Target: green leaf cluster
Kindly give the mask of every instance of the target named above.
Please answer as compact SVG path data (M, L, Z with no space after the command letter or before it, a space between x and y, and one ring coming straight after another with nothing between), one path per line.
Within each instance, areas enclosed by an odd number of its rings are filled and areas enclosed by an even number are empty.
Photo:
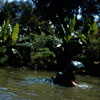
M93 22L92 25L91 25L89 30L88 31L88 36L90 40L91 42L94 37L95 39L95 35L97 35L98 33L98 27L96 22Z
M48 64L52 64L56 62L55 57L55 53L53 52L48 48L39 48L37 52L33 52L35 51L31 52L30 57L31 55L31 62L32 66L36 69L47 69L48 67L52 67Z
M16 42L18 38L19 28L19 24L17 23L13 29L12 36L11 34L12 44L16 43Z
M19 25L17 22L16 24L13 28L10 23L10 22L9 18L6 22L5 20L4 22L0 27L1 28L0 33L0 40L5 43L7 42L7 44L11 43L9 44L14 45L16 42L18 38L19 30Z
M74 27L75 29L76 21L76 17L74 16L71 21L69 30L70 32L74 32L75 31Z

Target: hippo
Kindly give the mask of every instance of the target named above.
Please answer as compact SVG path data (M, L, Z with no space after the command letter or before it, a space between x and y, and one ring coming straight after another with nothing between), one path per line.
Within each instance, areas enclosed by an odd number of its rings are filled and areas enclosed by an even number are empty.
M78 61L71 61L68 65L66 69L63 70L65 71L60 72L59 71L55 77L52 77L53 83L56 84L63 86L68 86L66 87L74 86L78 86L78 82L75 77L75 73L78 73L85 72L84 68L85 68L83 63Z
M70 87L75 86L79 86L78 82L75 77L75 73L84 72L84 66L82 62L76 61L71 61L68 65L62 72L58 72L56 76L55 77L47 78L34 78L31 80L30 81L31 82L40 83L41 84L45 83L50 84L56 84L62 86ZM27 81L29 82L29 80Z

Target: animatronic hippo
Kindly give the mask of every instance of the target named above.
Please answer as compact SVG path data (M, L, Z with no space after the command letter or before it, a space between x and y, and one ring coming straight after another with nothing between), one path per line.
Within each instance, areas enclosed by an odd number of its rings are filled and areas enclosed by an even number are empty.
M58 72L58 75L57 73L56 77L51 78L53 79L53 83L56 84L58 84L64 86L69 86L67 87L72 86L78 86L78 82L76 80L74 75L75 73L84 72L84 67L83 63L76 61L71 61L68 65L66 69L62 72Z

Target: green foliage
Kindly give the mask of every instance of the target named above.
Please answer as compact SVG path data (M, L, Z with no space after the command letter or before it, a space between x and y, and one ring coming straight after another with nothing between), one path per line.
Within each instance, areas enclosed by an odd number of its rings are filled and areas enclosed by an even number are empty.
M58 38L54 35L50 35L46 34L42 31L41 30L41 35L38 35L34 34L34 38L31 42L32 44L31 48L32 50L30 56L31 54L31 59L30 63L32 67L33 65L33 69L35 66L35 69L52 69L53 66L56 65L57 61L56 57L56 53L60 52L59 51L59 48L61 48L61 46L59 47L57 46L62 44L62 40Z
M7 50L5 46L1 46L3 47L0 47L0 54L3 54L7 52Z
M48 25L48 29L50 33L50 34L54 35L58 35L55 33L55 27L53 23L49 20Z
M35 33L34 38L33 42L32 40L33 48L34 49L35 49L47 47L51 50L55 51L57 49L57 45L61 45L62 44L62 40L58 38L54 35L47 35L43 32L42 31L41 35L36 35Z
M6 41L8 37L10 32L9 27L9 23L10 25L9 20L7 20L7 22L4 28L4 32L3 30L4 34L4 40Z
M41 14L43 18L51 20L54 22L56 22L56 20L55 20L57 13L62 21L65 17L70 17L70 18L74 15L76 16L80 14L81 14L81 19L83 22L85 19L87 15L88 17L88 19L92 21L94 20L94 15L99 15L100 3L100 1L98 0L78 0L80 1L76 0L61 0L63 1L53 0L54 1L50 0L43 0L45 1L41 0L38 0L37 4L36 2L38 12L40 13L38 14ZM33 2L35 1L33 0L32 0ZM80 20L80 19L76 19L79 20ZM47 5L48 3L48 7ZM79 11L80 10L82 11Z
M37 7L35 8L29 3L28 2L24 3L14 3L5 4L1 10L0 15L1 22L0 31L0 46L1 44L0 51L0 63L4 63L8 62L8 63L13 65L27 66L31 66L31 68L40 69L47 69L54 65L59 64L60 61L63 66L66 62L66 60L80 59L86 59L86 61L98 61L100 57L100 40L95 37L97 36L94 36L98 34L98 28L96 22L93 21L93 14L97 12L94 11L92 14L92 9L89 8L92 3L94 9L97 6L93 5L94 2L89 0L83 1L79 1L77 4L77 0L72 0L73 2L64 0L61 2L56 0L50 1L48 6L47 8L48 0L43 0L45 1L41 0L36 3ZM78 10L81 10L81 16L82 14L81 19L77 19L76 15L77 16L79 12L80 13ZM89 9L89 13L86 13L88 9ZM38 15L40 14L41 12L43 16ZM95 0L95 5L97 3ZM58 2L60 3L55 3ZM51 10L54 9L56 10Z
M94 36L94 35L98 34L98 27L96 22L93 22L93 23L88 31L89 36L90 34Z
M1 55L0 60L0 64L6 64L8 60L8 58L11 56L7 56L11 54L10 53L8 47L15 43L16 43L18 37L19 25L18 23L16 24L14 28L13 29L10 23L10 22L9 18L6 22L5 20L1 27L0 34L0 46L1 44L0 51L0 57Z
M54 35L51 35L45 34L42 30L40 35L34 34L32 37L32 34L29 38L28 36L24 36L24 37L20 35L20 36L17 43L15 44L11 50L12 54L13 55L9 58L11 59L11 57L16 56L13 58L13 62L9 63L12 64L13 64L13 67L15 62L16 64L16 61L19 63L15 65L23 65L31 67L29 68L38 69L52 69L54 64L55 66L57 62L56 59L56 54L54 54L59 52L59 48L60 48L62 47L58 47L56 46L61 45L62 41L62 40L58 38ZM27 48L29 49L26 49Z
M13 29L12 36L11 35L12 40L12 44L16 43L16 42L18 38L19 28L19 24L17 23Z
M55 55L51 50L50 52L49 48L39 48L37 52L31 52L31 63L34 68L35 66L35 69L49 69L47 68L52 67L50 64L53 63L51 64L55 63Z
M12 44L10 43L15 44L16 42L18 37L19 29L19 24L17 23L14 27L13 29L10 23L9 18L6 22L5 20L1 27L0 36L0 40L4 42L5 44L7 41L7 44Z
M1 9L0 16L0 24L2 24L4 20L10 19L12 25L13 22L16 23L16 21L18 18L17 14L20 10L20 6L19 6L18 2L9 2L11 3L8 2L4 3Z
M8 59L7 51L6 46L1 46L0 49L0 66L2 64L6 64Z
M82 33L85 37L86 41L91 42L93 39L94 38L96 37L94 36L98 34L98 27L96 22L93 22L93 24L90 20L86 19L86 20L83 24L82 30L81 31Z
M96 61L100 61L100 38L96 39L93 39L90 44L89 44L87 49L86 50L86 56L85 54L87 61L85 62L91 62L92 63Z
M86 45L87 42L86 35L82 33L85 33L83 31L87 29L85 28L87 28L85 24L89 22L88 21L84 23L83 22L83 27L79 29L76 30L75 27L77 23L76 22L76 17L75 16L71 19L70 20L72 21L67 21L70 19L67 18L66 17L62 23L61 22L59 26L61 26L61 28L57 27L56 28L55 30L57 30L59 34L63 34L63 36L59 38L63 38L61 39L65 42L63 43L66 43L66 45L70 42L72 41L70 40L76 39L81 41L82 43L80 44L84 44L85 43ZM87 30L86 32L88 32ZM78 41L77 42L78 44Z
M7 63L8 59L8 55L3 55L5 56L0 57L0 64L5 65Z
M76 23L76 17L74 16L71 21L70 27L69 30L70 32L74 32L76 30L74 30Z
M11 31L10 27L10 23L9 18L5 23L5 20L1 27L0 35L0 39L1 37L4 41L8 41L7 40L9 36Z
M79 30L77 36L80 40L81 40L82 44L87 44L87 39L85 35L83 34L82 34L81 30Z
M35 9L31 3L27 1L28 2L21 3L19 4L21 11L19 11L21 14L21 16L19 16L19 22L21 27L20 30L21 33L19 34L25 34L34 33L34 29L35 30L37 30L35 32L38 31L38 26L39 28L40 22L38 16L36 16L35 12L36 14Z

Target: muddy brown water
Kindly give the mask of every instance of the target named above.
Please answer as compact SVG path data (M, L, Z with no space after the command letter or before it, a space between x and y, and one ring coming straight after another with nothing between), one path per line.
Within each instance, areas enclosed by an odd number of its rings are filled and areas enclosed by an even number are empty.
M55 76L57 72L39 71L34 71L21 69L5 68L0 68L0 100L100 100L100 77L84 76L76 75L77 80L80 82L80 86L82 87L64 87L57 85L55 85L51 82L45 81L45 79L52 77L50 76Z

